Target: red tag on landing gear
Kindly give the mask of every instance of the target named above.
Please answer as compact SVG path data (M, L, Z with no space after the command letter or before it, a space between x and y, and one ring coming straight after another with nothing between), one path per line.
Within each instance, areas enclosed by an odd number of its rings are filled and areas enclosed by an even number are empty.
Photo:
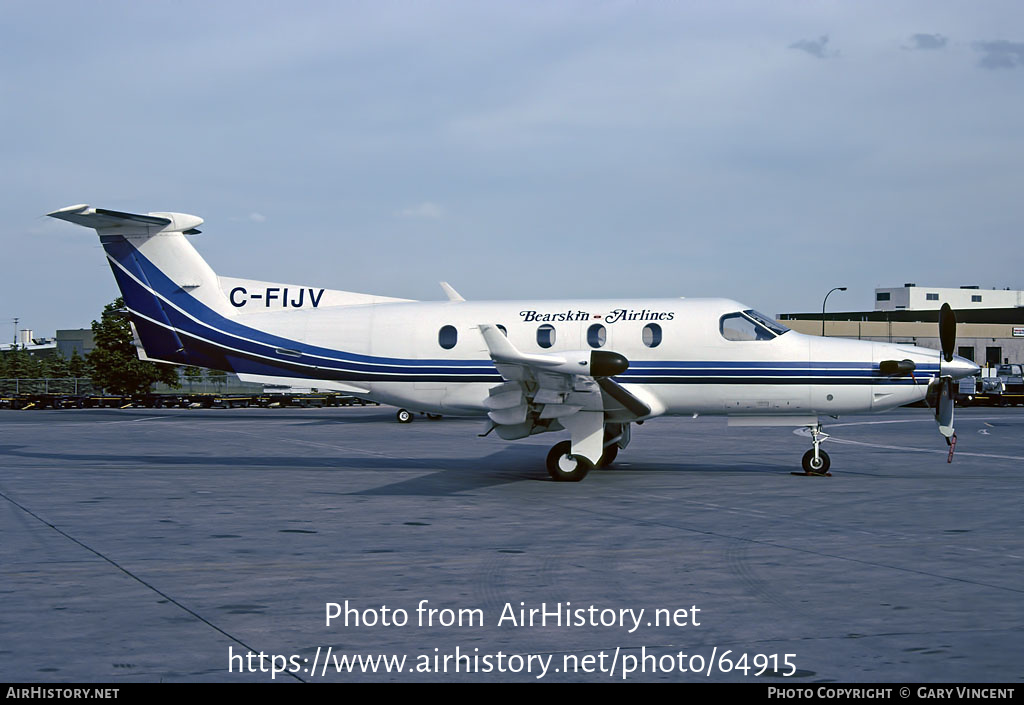
M951 463L952 461L955 449L957 438L955 432L951 437L949 444L949 451L947 459L947 463Z

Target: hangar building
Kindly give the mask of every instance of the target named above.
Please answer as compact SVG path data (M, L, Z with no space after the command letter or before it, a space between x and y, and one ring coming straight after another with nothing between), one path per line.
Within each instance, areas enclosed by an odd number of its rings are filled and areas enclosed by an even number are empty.
M825 336L910 344L939 349L938 330L938 316L941 305L948 302L957 315L957 354L974 361L986 368L1005 363L1024 362L1024 291L1004 289L982 289L976 286L964 286L957 288L924 287L909 283L897 288L879 288L875 290L875 310L859 312L828 312L823 316L821 312L779 314L778 320L793 329L806 334L821 335L823 323Z

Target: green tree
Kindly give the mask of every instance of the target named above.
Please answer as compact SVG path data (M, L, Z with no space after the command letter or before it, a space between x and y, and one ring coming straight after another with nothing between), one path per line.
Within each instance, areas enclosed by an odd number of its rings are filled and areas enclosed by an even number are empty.
M206 369L206 376L207 380L215 385L219 389L227 385L227 373L223 371L211 369Z
M203 368L193 365L187 365L180 368L181 377L187 382L189 391L191 391L194 384L202 381L203 372Z
M80 378L89 376L91 372L89 365L83 357L79 355L78 350L73 350L72 355L68 363L69 374L73 377Z
M23 379L33 379L42 376L42 366L41 361L35 358L23 347L20 347L7 353L7 373L9 377Z
M86 359L92 370L92 383L110 393L128 395L148 392L154 383L162 382L176 389L179 385L177 367L145 361L138 359L128 318L121 311L124 306L123 298L119 297L105 306L100 321L92 321L92 329L95 347Z
M42 376L48 378L65 378L69 376L69 363L59 350L52 356L42 360Z

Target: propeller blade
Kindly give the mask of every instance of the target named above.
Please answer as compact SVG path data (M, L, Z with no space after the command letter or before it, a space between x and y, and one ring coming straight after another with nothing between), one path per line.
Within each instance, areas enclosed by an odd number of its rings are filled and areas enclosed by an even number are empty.
M937 416L938 402L938 398L941 392L942 383L940 379L935 379L929 382L926 390L925 403L927 408L935 410Z
M944 302L939 312L939 337L941 345L940 376L930 384L926 399L935 401L935 417L941 433L945 438L950 451L946 461L951 463L957 439L953 425L955 400L954 380L976 373L978 369L975 364L963 358L957 358L954 364L954 352L956 340L956 316L949 304Z
M954 433L953 423L954 415L954 399L955 401L953 382L952 378L942 378L939 384L941 385L938 391L938 396L935 408L935 417L938 424L940 433L947 439L947 444Z
M955 345L956 333L956 318L955 314L948 303L944 303L941 308L939 318L939 335L941 346L943 356L946 362L952 362Z

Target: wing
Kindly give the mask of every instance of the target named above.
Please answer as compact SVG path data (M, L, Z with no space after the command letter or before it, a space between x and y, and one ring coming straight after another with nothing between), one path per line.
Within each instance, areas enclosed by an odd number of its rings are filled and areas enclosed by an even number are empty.
M605 423L626 423L653 415L652 406L611 378L629 368L628 360L618 353L598 350L570 351L547 354L533 354L520 352L495 325L479 324L480 329L495 367L506 381L490 389L486 404L493 429L503 438L510 440L548 431L569 430L572 436L573 454L581 453L595 462L602 456Z

